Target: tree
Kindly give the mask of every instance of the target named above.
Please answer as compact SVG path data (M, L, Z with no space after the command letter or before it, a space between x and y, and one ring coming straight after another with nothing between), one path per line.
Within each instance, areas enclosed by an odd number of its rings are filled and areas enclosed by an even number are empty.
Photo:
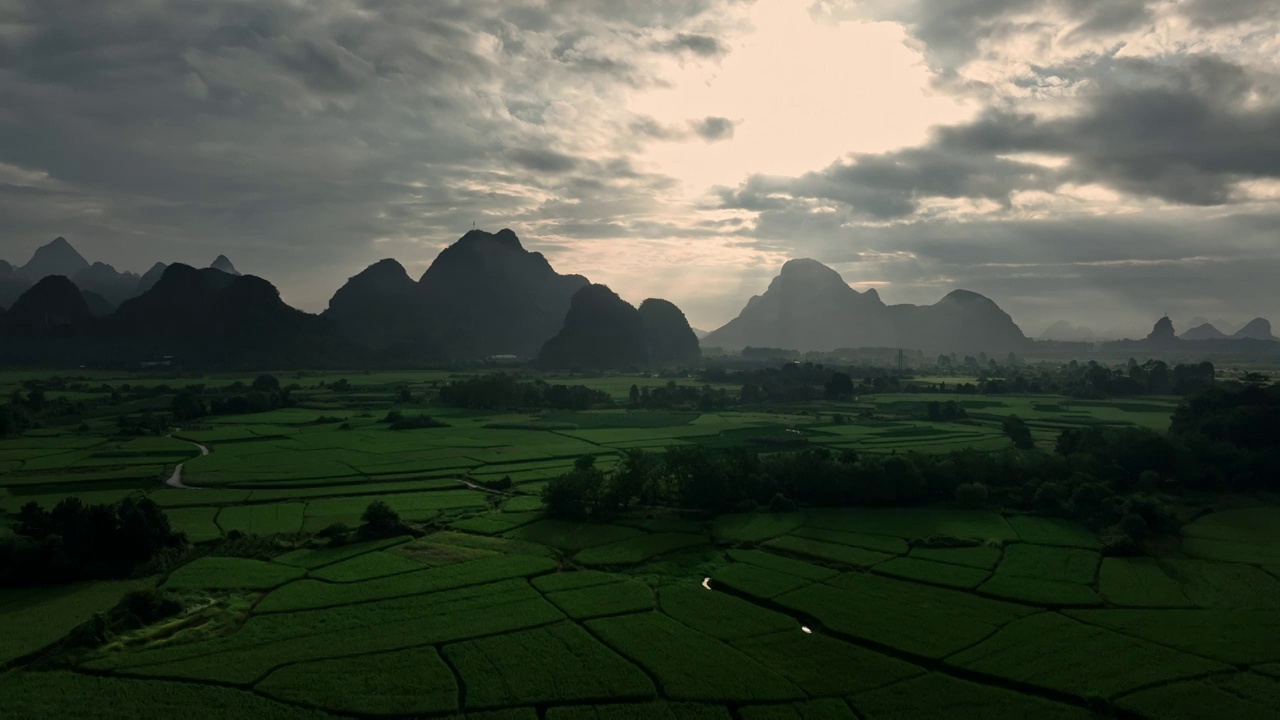
M852 398L854 393L854 385L851 378L848 374L835 372L826 384L825 390L827 398L831 400L848 400Z
M1003 431L1012 441L1015 448L1022 449L1034 449L1034 440L1030 429L1022 419L1016 415L1010 415L1003 420Z
M965 483L957 486L954 492L956 503L962 507L975 508L981 508L986 505L988 498L988 487L984 484L976 482L972 483Z
M380 538L393 537L402 533L404 528L401 518L388 504L382 501L374 501L366 509L362 515L362 525L359 530L361 535L368 538Z
M412 397L410 388L406 385L397 386L395 397L397 403L404 404L412 403Z
M176 422L187 422L201 417L206 414L206 408L203 400L192 391L186 390L175 396L171 404L171 411Z
M262 392L277 392L281 389L278 379L269 374L261 374L252 382L252 389Z
M634 407L639 407L640 403L641 395L638 385L634 384L630 387L629 394L630 403Z

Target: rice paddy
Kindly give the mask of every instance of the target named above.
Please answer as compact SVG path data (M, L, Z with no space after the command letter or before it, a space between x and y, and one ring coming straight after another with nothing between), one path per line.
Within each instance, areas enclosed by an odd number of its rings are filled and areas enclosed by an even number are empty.
M444 373L377 373L352 377L346 394L318 386L324 375L299 379L300 406L247 416L209 418L165 437L120 437L105 413L82 428L56 428L0 441L0 505L8 527L28 501L49 507L73 495L89 503L149 496L196 545L190 555L136 579L0 592L0 689L7 718L116 717L143 703L158 715L289 718L351 717L658 718L1087 718L1115 707L1128 718L1270 717L1280 684L1280 509L1253 506L1206 514L1184 528L1180 544L1161 557L1104 556L1096 533L1064 519L952 507L806 508L706 514L638 506L605 523L544 517L539 488L587 453L611 468L626 448L744 443L777 431L829 449L885 454L1007 447L997 419L1016 411L1044 441L1064 426L1166 426L1172 407L1162 402L1083 403L1029 396L965 399L972 422L913 421L902 414L932 396L908 393L770 412L559 411L536 414L399 407L389 389L403 383L417 391L448 379ZM182 601L183 612L162 624L114 629L111 643L87 640L85 631L132 590L156 587ZM353 529L373 501L383 501L415 526L414 535L333 544L317 533L338 523ZM441 416L448 426L393 432L379 418L393 409ZM632 384L663 385L655 378L584 378L622 400ZM831 413L874 411L836 424ZM165 484L181 462L181 486ZM228 375L205 383L253 382ZM87 390L81 402L106 401Z

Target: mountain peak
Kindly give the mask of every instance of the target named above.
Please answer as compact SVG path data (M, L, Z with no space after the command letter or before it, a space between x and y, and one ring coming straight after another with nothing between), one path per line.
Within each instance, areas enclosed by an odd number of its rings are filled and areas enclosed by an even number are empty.
M1215 326L1207 321L1194 326L1189 330L1183 333L1180 337L1185 340L1217 340L1227 338L1227 335L1223 333Z
M1258 317L1245 324L1242 328L1232 335L1233 338L1240 339L1250 339L1269 340L1274 339L1270 322L1264 318Z
M31 281L35 282L49 275L61 275L69 278L91 266L67 240L60 236L47 244L36 249L31 259L22 269L22 274Z
M818 261L810 258L791 259L782 266L779 277L795 278L797 279L812 278L839 279L843 284L843 280L838 272Z
M224 255L220 254L209 267L232 275L239 276L240 274L229 259Z
M1171 319L1167 316L1162 316L1155 324L1151 332L1147 337L1147 341L1160 342L1169 342L1177 339L1176 333Z
M991 302L990 299L978 293L962 289L957 289L952 291L942 298L942 301L967 302L982 301Z

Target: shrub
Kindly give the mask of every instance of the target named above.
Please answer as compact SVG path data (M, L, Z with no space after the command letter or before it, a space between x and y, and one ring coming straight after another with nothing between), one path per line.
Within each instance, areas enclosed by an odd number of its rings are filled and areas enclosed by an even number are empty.
M975 482L962 484L956 487L955 492L955 499L958 504L964 507L975 508L980 508L986 505L988 498L988 490L985 484Z
M403 533L403 524L399 515L386 503L382 501L374 501L366 509L362 515L362 525L359 532L365 538L379 538L392 537Z
M779 513L792 512L796 510L797 506L795 502L786 497L781 493L776 493L771 500L769 506L771 512Z

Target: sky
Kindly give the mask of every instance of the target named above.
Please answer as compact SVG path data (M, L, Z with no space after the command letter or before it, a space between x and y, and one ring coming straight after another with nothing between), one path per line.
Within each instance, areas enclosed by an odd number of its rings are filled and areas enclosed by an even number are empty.
M855 289L875 288L887 303L932 303L957 287L991 296L1033 337L1060 318L1113 334L1144 334L1157 317L1280 318L1280 9L1274 0L594 0L228 0L196 3L173 0L0 0L0 257L18 265L54 236L64 236L88 258L140 273L158 261L205 265L225 252L241 270L273 281L289 304L317 313L347 278L381 258L397 258L417 279L440 250L472 227L513 230L561 272L583 274L635 302L661 296L679 304L695 327L711 330L733 318L789 258L812 257L836 269Z

